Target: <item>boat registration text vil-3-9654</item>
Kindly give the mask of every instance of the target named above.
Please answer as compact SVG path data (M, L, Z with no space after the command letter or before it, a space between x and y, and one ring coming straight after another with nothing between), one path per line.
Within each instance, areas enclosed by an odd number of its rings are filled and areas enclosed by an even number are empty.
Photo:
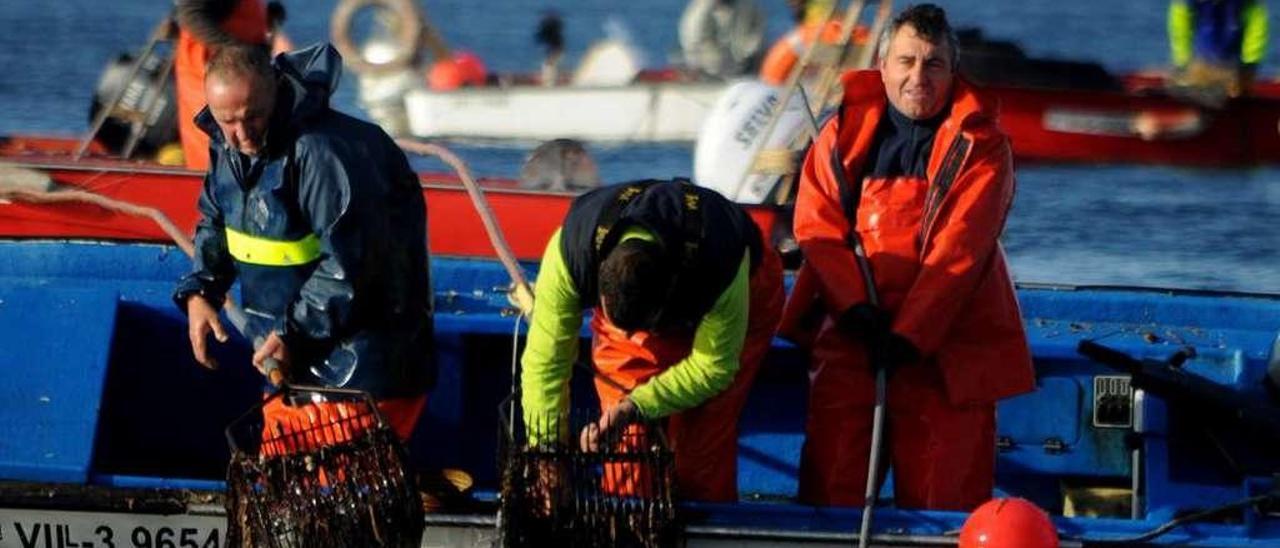
M150 515L86 512L19 510L0 509L0 548L222 548L225 544L225 518L218 516L188 515Z

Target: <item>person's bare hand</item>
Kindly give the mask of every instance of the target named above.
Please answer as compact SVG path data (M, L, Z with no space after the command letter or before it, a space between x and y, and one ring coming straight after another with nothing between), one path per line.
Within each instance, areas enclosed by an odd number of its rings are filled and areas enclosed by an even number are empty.
M617 432L626 427L638 416L638 409L629 398L624 398L620 403L607 410L596 423L588 424L580 434L580 446L583 451L598 451L606 441L617 437Z
M272 371L267 368L267 358L274 360L279 368L287 368L289 361L289 351L283 340L278 334L273 332L266 339L256 350L252 358L252 363L263 375L268 377L273 383L277 383L277 378L273 378ZM283 376L284 371L278 372Z
M207 337L211 331L218 342L226 342L228 337L224 328L221 323L218 313L206 299L198 294L194 294L187 299L186 303L189 328L189 338L194 358L201 365L209 369L216 369L218 365L215 359L209 355L207 345Z

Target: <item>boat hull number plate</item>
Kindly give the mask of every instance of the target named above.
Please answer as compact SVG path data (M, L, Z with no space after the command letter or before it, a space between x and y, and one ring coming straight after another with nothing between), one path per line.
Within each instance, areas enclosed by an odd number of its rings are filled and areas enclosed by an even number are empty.
M0 548L222 548L225 544L225 518L221 516L199 515L161 515L62 511L18 510L0 508Z

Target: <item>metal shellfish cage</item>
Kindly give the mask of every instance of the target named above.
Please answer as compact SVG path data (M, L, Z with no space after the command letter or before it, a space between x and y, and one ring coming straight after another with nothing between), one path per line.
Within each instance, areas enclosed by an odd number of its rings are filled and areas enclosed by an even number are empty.
M284 388L233 422L225 431L233 453L227 475L228 545L271 547L384 546L419 547L423 531L423 510L413 473L408 469L406 451L368 394L360 391L295 386Z
M601 439L596 450L583 450L578 439L583 427L596 421L600 412L579 409L563 414L526 420L508 398L501 407L500 459L502 463L498 528L503 546L576 546L662 547L678 545L680 530L674 494L674 456L660 423L635 423Z

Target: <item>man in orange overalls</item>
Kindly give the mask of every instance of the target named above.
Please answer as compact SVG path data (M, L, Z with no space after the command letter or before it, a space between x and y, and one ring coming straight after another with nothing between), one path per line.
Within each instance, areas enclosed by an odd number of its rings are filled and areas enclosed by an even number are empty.
M195 124L195 117L205 107L206 101L204 90L205 66L215 49L230 44L269 45L269 25L266 6L261 0L181 0L176 3L180 31L175 53L174 67L176 83L178 127L186 168L203 171L209 169L209 137Z
M592 354L603 417L584 432L583 445L591 446L638 419L669 419L667 432L675 457L675 477L682 498L723 502L737 501L737 421L754 378L770 346L783 300L781 261L744 210L712 190L678 180L625 183L591 191L574 200L562 228L551 237L542 260L536 284L535 307L522 360L521 385L523 414L534 444L558 433L547 425L563 416L568 404L568 381L577 355L584 310L591 309ZM628 493L631 471L606 488Z
M869 344L877 344L891 370L888 383L887 433L898 507L970 510L989 498L993 487L996 400L1032 390L1034 374L1014 289L998 239L1015 192L1009 139L997 127L994 107L956 76L956 41L942 9L926 3L906 10L888 25L880 43L880 70L850 72L843 77L844 98L839 114L827 124L806 157L796 203L794 230L806 259L784 318L784 325L820 300L824 310L813 347L810 400L801 466L800 498L815 505L862 506L872 426L875 374L867 358ZM860 236L873 272L860 272L851 243ZM880 307L869 305L866 280L871 280L880 297Z

